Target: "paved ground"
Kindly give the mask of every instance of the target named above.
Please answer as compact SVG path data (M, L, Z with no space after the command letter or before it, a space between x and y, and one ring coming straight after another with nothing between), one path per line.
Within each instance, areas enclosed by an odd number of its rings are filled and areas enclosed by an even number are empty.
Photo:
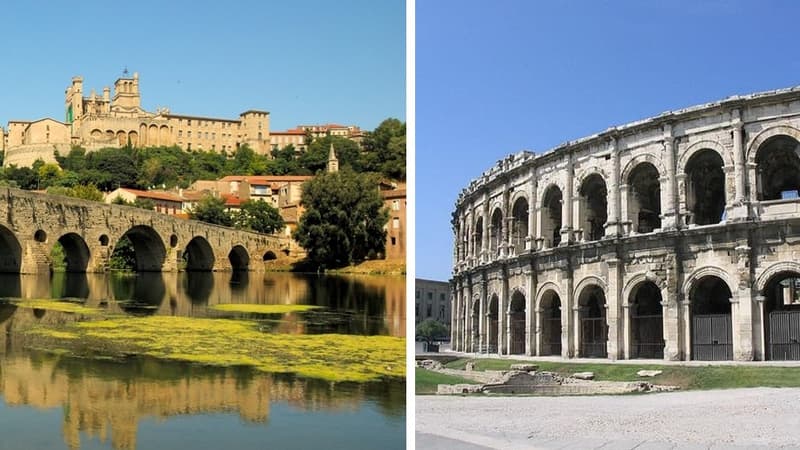
M744 389L617 396L547 397L416 396L416 449L530 449L674 449L800 448L800 388L754 388Z

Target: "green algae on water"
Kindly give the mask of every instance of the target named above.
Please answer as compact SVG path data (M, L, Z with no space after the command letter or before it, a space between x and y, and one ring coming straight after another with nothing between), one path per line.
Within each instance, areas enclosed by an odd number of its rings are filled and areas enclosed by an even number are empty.
M164 316L145 317L114 317L103 320L80 322L57 326L41 325L28 332L33 335L53 340L56 347L70 349L73 353L106 356L137 354L170 360L178 360L216 366L249 366L261 371L275 373L294 373L302 377L323 379L330 381L348 381L363 382L377 380L384 377L405 377L405 339L396 337L329 334L307 335L261 333L256 322L239 320L192 318Z
M8 298L8 302L20 308L37 309L79 314L91 315L100 313L100 309L85 306L79 303L68 301L64 301L49 299L24 299Z
M218 304L208 307L211 309L219 311L228 312L263 314L279 314L295 312L302 312L320 308L320 306L311 305L291 304Z

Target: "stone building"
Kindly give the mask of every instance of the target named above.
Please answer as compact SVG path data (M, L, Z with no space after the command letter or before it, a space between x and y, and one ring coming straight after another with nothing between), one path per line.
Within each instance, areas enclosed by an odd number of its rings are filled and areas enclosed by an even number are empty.
M7 132L3 135L3 148L5 152L4 165L29 166L37 159L55 163L54 150L64 154L74 145L79 145L91 150L106 147L176 145L186 150L207 150L232 152L245 143L260 154L266 154L272 149L270 134L270 112L255 110L249 110L240 114L238 119L225 119L173 114L166 108L160 108L155 113L146 111L142 107L138 73L133 73L132 77L124 76L115 81L113 95L109 87L104 87L100 96L92 89L87 97L84 92L83 77L75 76L65 92L65 121L61 122L51 119L43 119L36 121L9 121Z
M451 310L450 287L449 283L444 281L438 281L415 278L415 325L428 318L432 318L446 326L449 330L451 326Z
M389 212L389 220L386 226L387 233L385 247L385 259L405 260L406 251L406 208L407 204L405 183L399 182L392 182L390 183L381 183L380 188L380 193L383 199L385 206Z
M663 358L669 360L800 360L800 91L799 87L743 96L663 114L569 142L543 154L524 152L508 156L469 184L460 194L453 214L454 246L452 338L455 351L560 356L571 358Z

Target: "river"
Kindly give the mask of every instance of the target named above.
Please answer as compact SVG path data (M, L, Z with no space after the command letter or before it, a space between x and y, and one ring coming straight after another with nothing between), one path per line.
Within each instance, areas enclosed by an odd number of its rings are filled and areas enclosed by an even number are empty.
M271 373L245 366L219 367L138 355L110 358L76 357L36 347L26 333L32 326L67 327L79 314L20 306L19 299L67 299L98 310L109 317L136 318L155 316L214 319L220 315L212 307L225 304L313 305L321 308L270 316L266 332L290 335L330 334L405 337L405 281L404 277L366 276L324 276L283 273L224 273L190 272L175 274L145 273L135 275L99 274L0 275L0 297L11 299L0 305L0 449L81 449L188 448L192 449L307 448L405 448L405 379L392 377L369 382L330 381L298 376L292 373ZM255 320L247 315L235 318L242 321Z

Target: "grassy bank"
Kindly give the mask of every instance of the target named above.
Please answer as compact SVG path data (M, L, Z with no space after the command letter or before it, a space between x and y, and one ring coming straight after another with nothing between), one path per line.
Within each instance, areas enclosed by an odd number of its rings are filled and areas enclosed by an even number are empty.
M425 369L417 368L415 370L415 390L416 394L436 394L438 384L475 384L474 381L465 378L434 372Z
M800 387L800 367L728 366L688 366L645 364L640 365L622 364L598 364L563 362L533 362L539 366L539 370L554 372L564 375L570 375L576 372L589 371L594 372L596 380L619 381L647 381L657 384L677 386L684 390L700 390L757 387ZM475 370L508 370L511 364L532 362L501 359L459 359L446 364L446 368L463 369L468 361L475 362ZM430 377L425 373L420 383L420 370L416 371L417 380L416 387L418 393L431 393ZM659 376L646 378L637 376L636 372L643 369L664 371ZM438 381L443 384L455 384L459 382Z

